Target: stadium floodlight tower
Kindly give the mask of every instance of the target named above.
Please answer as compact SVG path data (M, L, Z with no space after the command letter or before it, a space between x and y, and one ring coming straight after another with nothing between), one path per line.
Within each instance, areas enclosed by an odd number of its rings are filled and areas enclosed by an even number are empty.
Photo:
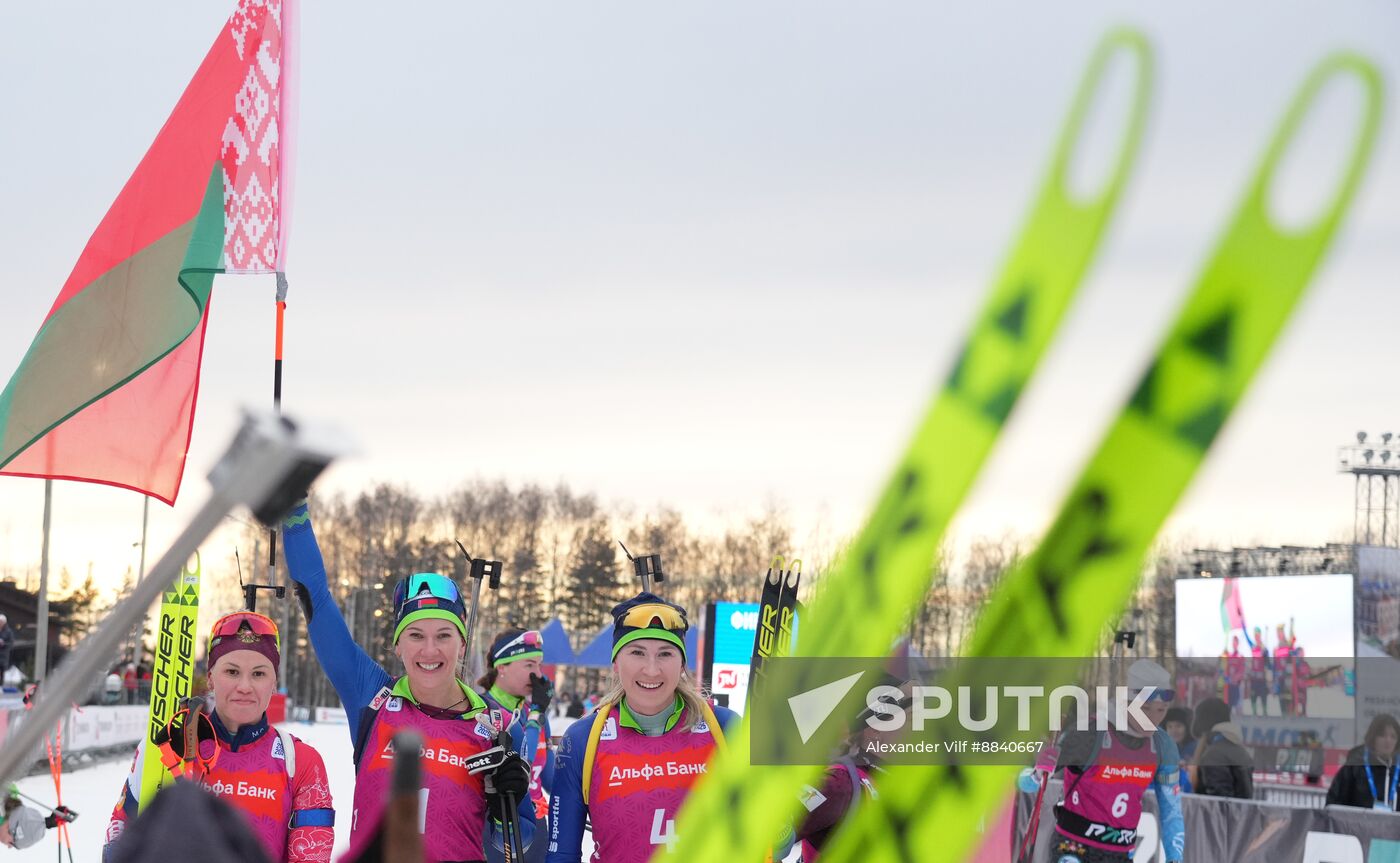
M1381 433L1379 441L1369 440L1366 431L1357 431L1356 443L1343 446L1339 451L1339 472L1354 476L1354 544L1359 545L1400 547L1400 440L1390 432Z

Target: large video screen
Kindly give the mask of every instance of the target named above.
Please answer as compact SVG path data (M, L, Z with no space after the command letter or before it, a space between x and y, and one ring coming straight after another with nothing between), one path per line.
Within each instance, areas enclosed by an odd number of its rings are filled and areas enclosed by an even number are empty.
M745 709L750 678L750 664L757 634L760 605L756 603L717 602L708 607L707 636L709 640L706 659L711 694L722 697L729 708L742 713ZM793 624L794 645L800 634L800 620L794 617Z
M1236 652L1248 655L1260 644L1273 657L1282 645L1286 652L1298 649L1313 657L1354 658L1354 580L1351 575L1326 575L1184 579L1176 582L1176 651L1179 658L1216 658Z
M1275 576L1244 579L1183 579L1176 582L1176 654L1179 665L1177 684L1191 704L1208 695L1225 699L1238 717L1302 717L1348 719L1354 715L1355 676L1354 581L1351 576Z
M734 603L722 602L714 604L709 636L712 640L711 694L726 696L731 709L742 712L745 705L749 680L750 662L757 630L759 603Z

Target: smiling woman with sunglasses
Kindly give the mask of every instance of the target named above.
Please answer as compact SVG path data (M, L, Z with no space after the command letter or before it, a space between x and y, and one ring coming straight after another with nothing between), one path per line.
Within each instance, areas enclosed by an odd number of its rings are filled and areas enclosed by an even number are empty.
M352 857L375 840L388 801L395 733L411 729L423 739L420 823L427 862L485 861L485 846L502 847L497 815L502 812L501 799L508 794L518 801L522 843L528 846L533 830L533 806L528 795L530 768L515 754L501 762L492 775L493 795L487 793L484 773L468 773L467 761L496 745L497 731L482 699L455 672L466 651L463 597L454 581L437 573L416 573L399 580L394 592L394 651L403 664L405 674L394 678L356 644L328 588L324 562L311 527L307 506L302 502L283 522L284 557L305 611L312 644L350 719L356 776L351 832Z
M163 761L188 778L195 779L244 814L270 859L279 863L323 863L330 860L333 843L334 812L324 764L318 752L303 741L269 726L265 713L276 686L280 655L280 637L275 622L259 613L237 612L218 619L211 629L206 652L210 698L214 707L209 713L181 711L171 720L169 741L162 747ZM137 815L145 744L143 740L108 829L104 858L131 818ZM181 731L189 721L198 724L193 736L197 750L189 759L183 759L186 737Z
M738 716L725 708L711 709L686 670L685 637L689 627L684 609L646 592L613 608L613 684L594 713L572 724L561 741L551 795L551 841L546 863L580 863L585 817L591 820L595 849L592 860L613 863L643 863L675 841L674 818L714 750L724 746L723 732Z

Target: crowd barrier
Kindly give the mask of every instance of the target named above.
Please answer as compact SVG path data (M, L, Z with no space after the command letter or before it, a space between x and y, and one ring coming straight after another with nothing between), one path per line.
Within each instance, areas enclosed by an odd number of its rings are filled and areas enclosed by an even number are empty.
M1186 828L1185 860L1216 863L1400 863L1400 814L1345 807L1302 808L1262 802L1183 794L1182 805ZM1139 825L1139 849L1133 863L1165 863L1154 795L1144 795L1144 812ZM1049 851L1055 835L1053 805L1059 798L1062 782L1054 780L1044 794L1033 862L1054 861ZM1017 795L1016 811L1010 840L1018 851L1036 798L1023 793Z
M94 706L74 707L63 717L61 747L65 758L88 753L116 748L135 747L143 736L148 713L147 706ZM0 746L5 746L25 720L27 712L21 707L0 708ZM31 754L30 763L35 764L46 761L45 746L41 743L36 746Z

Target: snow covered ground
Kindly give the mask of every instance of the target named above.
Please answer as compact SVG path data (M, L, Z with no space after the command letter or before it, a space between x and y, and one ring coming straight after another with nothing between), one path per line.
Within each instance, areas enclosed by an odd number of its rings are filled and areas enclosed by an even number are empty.
M63 803L79 813L79 819L70 827L74 861L99 861L109 816L118 799L130 765L130 760L120 760L66 773L62 777ZM283 727L318 749L325 763L338 812L335 853L338 857L348 846L349 807L354 783L351 742L347 724L310 724L292 722ZM22 851L6 850L0 853L0 859L7 863L22 861L52 861L55 855L53 830L38 845ZM55 797L53 782L46 773L21 780L18 784L22 793L51 804Z

